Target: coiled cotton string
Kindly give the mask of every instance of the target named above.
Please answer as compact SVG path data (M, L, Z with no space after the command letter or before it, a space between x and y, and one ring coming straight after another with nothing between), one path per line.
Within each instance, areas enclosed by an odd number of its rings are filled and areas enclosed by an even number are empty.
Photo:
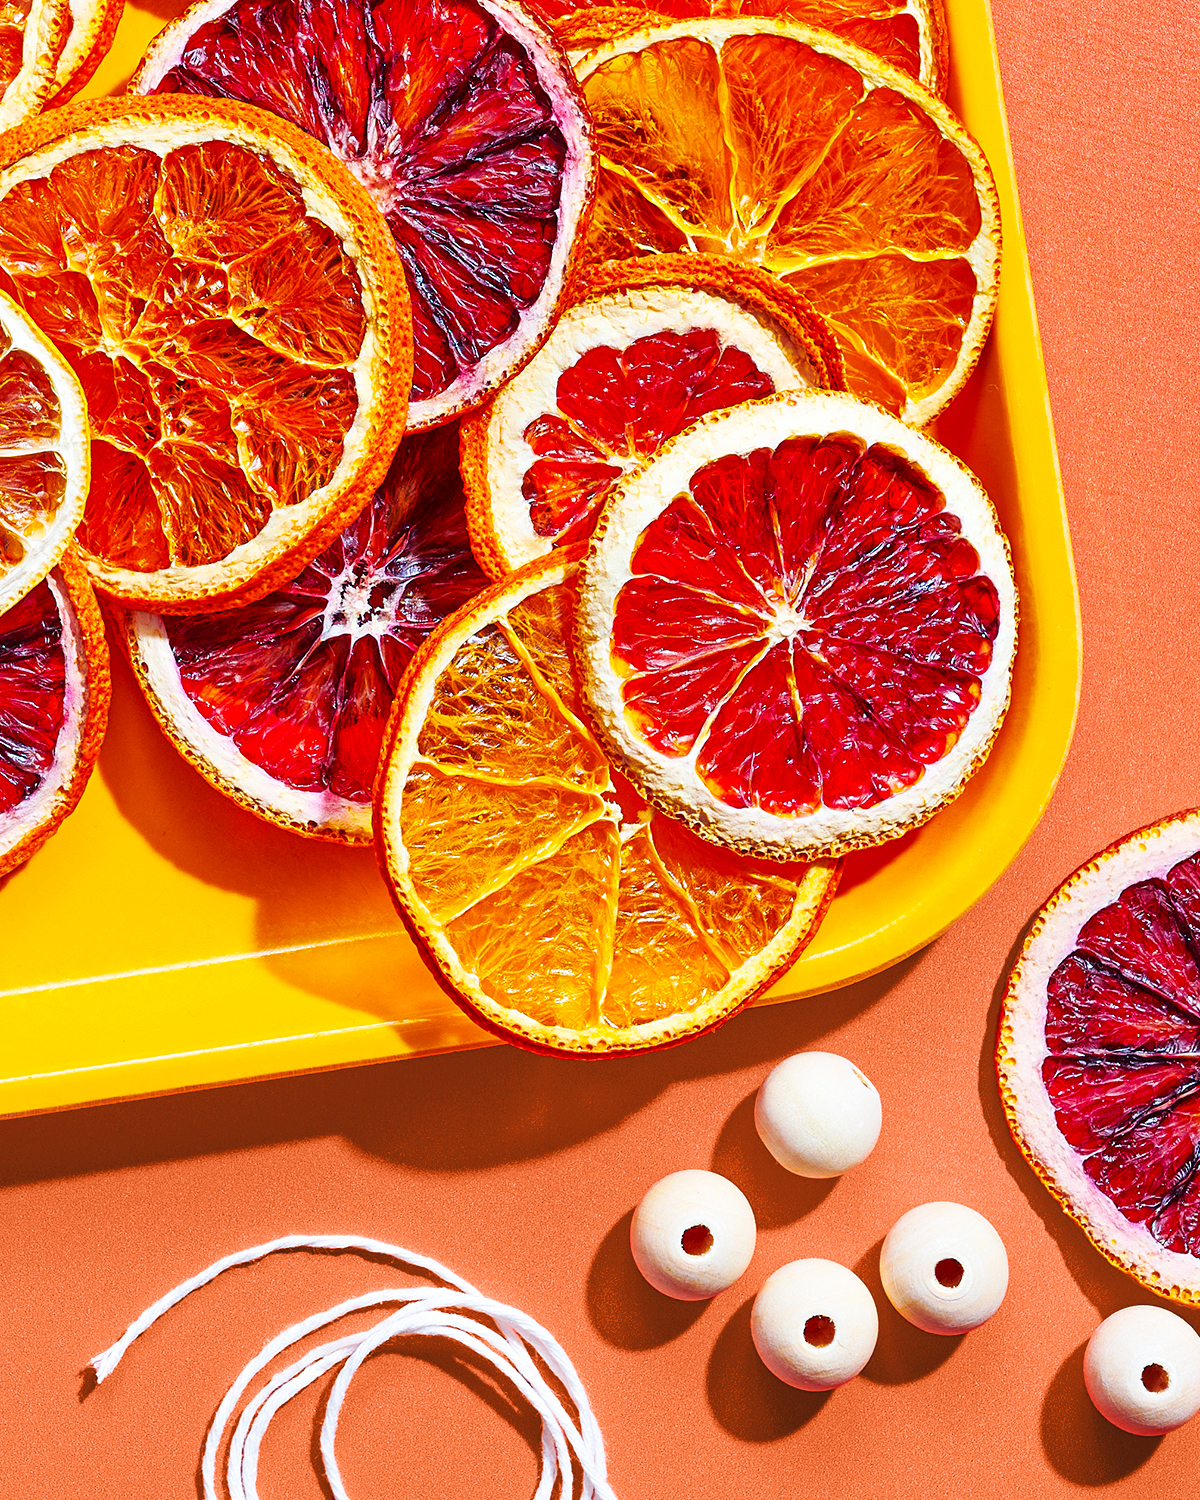
M229 1269L258 1261L276 1252L297 1250L354 1251L426 1273L446 1284L438 1287L382 1290L351 1299L283 1331L241 1371L217 1409L205 1444L201 1467L205 1500L219 1500L215 1476L224 1435L244 1393L273 1360L302 1340L351 1313L374 1307L396 1307L372 1328L317 1346L268 1380L246 1403L229 1442L224 1477L230 1500L256 1500L259 1447L275 1414L290 1400L321 1377L341 1365L330 1392L320 1433L320 1450L333 1500L348 1500L334 1453L338 1418L352 1379L365 1360L390 1339L412 1335L449 1338L491 1365L542 1418L541 1473L534 1500L549 1500L561 1479L560 1500L616 1500L607 1480L602 1436L577 1373L554 1337L525 1313L490 1299L432 1259L376 1240L352 1236L289 1236L228 1256L172 1290L136 1319L117 1343L90 1362L98 1384L113 1372L132 1343L173 1306ZM574 1409L573 1419L540 1370L534 1354L561 1385Z

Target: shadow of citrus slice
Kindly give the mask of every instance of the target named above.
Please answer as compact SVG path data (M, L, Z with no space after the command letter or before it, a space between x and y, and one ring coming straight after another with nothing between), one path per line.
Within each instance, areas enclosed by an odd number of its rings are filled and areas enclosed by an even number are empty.
M837 883L835 863L767 865L712 849L619 786L581 713L577 680L567 643L578 551L567 550L537 561L481 594L444 624L420 650L389 725L387 754L376 792L375 825L380 864L400 913L443 986L475 1020L504 1039L535 1050L577 1056L608 1056L676 1044L719 1025L766 988L794 959L814 933Z

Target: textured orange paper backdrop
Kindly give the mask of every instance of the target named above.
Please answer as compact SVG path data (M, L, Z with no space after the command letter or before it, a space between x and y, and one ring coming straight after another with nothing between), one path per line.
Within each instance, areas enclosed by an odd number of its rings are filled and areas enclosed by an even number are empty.
M1200 799L1196 747L1200 740L1200 519L1195 490L1200 362L1191 314L1198 301L1200 150L1192 103L1200 56L1193 0L1075 0L1063 6L996 0L996 22L1083 599L1087 667L1075 750L1046 819L1014 868L978 907L931 949L877 979L829 997L752 1012L711 1038L661 1057L576 1067L497 1049L0 1124L0 1466L5 1492L31 1500L164 1500L190 1496L204 1426L232 1375L279 1328L358 1289L391 1283L385 1269L347 1259L288 1260L226 1278L153 1330L109 1382L80 1403L77 1370L167 1288L221 1254L285 1232L361 1232L419 1248L539 1318L560 1337L594 1398L620 1500L736 1500L740 1497L1056 1496L1106 1488L1124 1497L1191 1493L1200 1456L1200 1422L1160 1441L1126 1438L1094 1415L1082 1388L1081 1347L1100 1318L1141 1295L1060 1214L1013 1150L990 1075L997 986L1028 918L1054 884L1094 850L1132 827ZM529 1423L487 1388L411 1351L380 1357L364 1370L342 1420L343 1471L354 1500L400 1495L446 1500L531 1494L536 1467ZM990 1325L961 1341L919 1335L878 1294L878 1242L900 1211L941 1196L984 1210L1007 1240L1013 1269L1009 1299ZM771 1269L806 1254L855 1265L882 1302L879 1350L859 1381L827 1398L789 1391L760 1369L748 1338L748 1301ZM669 1304L638 1281L625 1248L630 1210L647 1185L668 1170L709 1165L741 1183L760 1217L759 1251L742 1285L708 1305ZM877 1081L885 1104L885 1132L870 1162L834 1185L805 1184L774 1167L753 1135L751 1096L774 1060L813 1045L847 1053ZM314 1500L308 1403L282 1419L263 1453L262 1495Z

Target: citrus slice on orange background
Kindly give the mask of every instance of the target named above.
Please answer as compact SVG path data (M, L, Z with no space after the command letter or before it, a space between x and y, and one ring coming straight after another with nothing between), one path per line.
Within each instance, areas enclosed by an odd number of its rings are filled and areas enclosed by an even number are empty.
M338 538L293 581L248 607L190 618L133 612L126 618L126 642L139 683L158 721L177 748L211 784L256 814L294 831L344 842L371 842L371 795L387 721L397 688L417 647L438 624L487 582L470 552L458 462L458 430L453 425L405 438L374 500Z
M60 559L84 513L90 473L88 413L79 381L53 344L35 327L10 298L0 293L0 615L40 581Z
M541 1051L597 1056L671 1045L718 1025L764 990L810 940L833 892L838 868L832 863L765 865L714 849L651 809L613 772L581 715L575 671L566 650L578 549L565 549L530 565L484 592L443 625L421 649L394 710L376 796L376 833L381 866L403 918L444 987L477 1022L505 1039Z
M1200 812L1194 809L1135 832L1104 850L1063 883L1038 914L1009 982L1001 1012L997 1057L1000 1090L1015 1139L1037 1174L1104 1256L1160 1295L1200 1304Z
M647 797L705 837L744 852L777 859L836 855L906 834L952 800L986 758L1007 707L1016 637L1016 595L1007 543L980 482L947 450L877 407L834 392L787 392L702 418L614 490L602 514L583 573L578 628L580 666L589 709L608 752Z
M56 89L56 62L63 50L70 22L68 0L7 0L0 10L0 130L10 129L45 107Z
M473 549L495 578L561 545L589 536L604 499L618 480L701 414L778 391L810 385L843 388L840 358L828 328L802 297L757 269L723 258L682 254L611 263L584 277L575 302L560 318L551 336L525 368L463 426L463 468Z
M106 729L110 692L108 657L102 620L85 569L72 550L63 556L58 568L0 617L0 876L8 873L34 854L78 802L93 768Z
M592 197L594 167L588 123L573 74L559 46L537 21L509 0L387 0L368 6L360 0L204 0L167 27L154 42L132 86L143 92L177 91L238 98L289 119L327 145L371 192L392 230L408 276L414 319L415 364L409 426L435 425L475 405L519 367L549 331L577 250L577 231Z
M410 348L403 274L390 237L371 200L346 170L295 128L243 105L193 98L125 98L67 106L6 135L0 154L0 260L21 304L72 364L87 396L93 432L91 488L79 537L95 582L120 599L181 612L263 594L318 553L374 493L403 428Z
M110 49L124 9L124 0L70 0L66 35L55 65L52 97L48 100L48 107L59 107L68 102L87 84Z
M1000 240L998 201L990 170L979 148L944 103L912 78L830 32L782 21L745 19L684 21L646 27L586 53L575 65L594 118L601 169L586 253L596 260L675 250L728 253L774 272L803 293L828 320L841 346L850 391L881 403L916 426L930 421L960 389L975 364L991 323L997 296Z

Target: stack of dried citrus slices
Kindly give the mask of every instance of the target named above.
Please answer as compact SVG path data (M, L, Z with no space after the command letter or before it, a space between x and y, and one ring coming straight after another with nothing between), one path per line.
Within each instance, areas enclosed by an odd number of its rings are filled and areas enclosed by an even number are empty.
M0 453L13 472L0 503L0 773L0 860L19 861L77 796L100 739L103 654L86 578L98 587L158 723L199 773L255 814L308 837L374 843L398 909L435 974L484 1027L539 1050L596 1057L675 1043L720 1024L786 970L815 932L836 888L839 856L915 828L956 795L987 754L1007 706L1018 614L1007 544L977 479L920 429L951 401L977 360L996 302L1000 227L988 164L940 97L948 62L936 0L670 0L597 8L476 0L201 0L159 34L125 98L34 113L0 141L0 317L10 342L0 396L27 425ZM54 19L53 73L30 110L77 87L106 41L108 10Z

